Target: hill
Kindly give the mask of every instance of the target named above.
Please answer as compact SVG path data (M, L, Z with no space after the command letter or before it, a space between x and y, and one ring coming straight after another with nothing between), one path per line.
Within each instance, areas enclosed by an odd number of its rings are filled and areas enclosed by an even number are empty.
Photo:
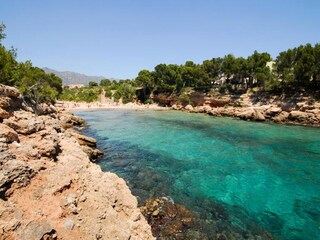
M100 80L107 78L103 76L90 76L83 74L75 72L69 71L59 71L45 67L43 68L42 69L47 73L53 73L62 79L63 83L63 85L76 84L80 84L89 85L87 84L91 81L94 81L98 83L100 82Z

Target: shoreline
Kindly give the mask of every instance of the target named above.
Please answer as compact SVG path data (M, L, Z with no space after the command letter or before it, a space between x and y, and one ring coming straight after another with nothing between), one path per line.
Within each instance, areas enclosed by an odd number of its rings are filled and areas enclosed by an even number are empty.
M87 239L130 239L135 240L144 239L148 240L155 239L152 235L151 228L138 207L137 198L133 195L126 182L114 173L102 171L97 163L103 153L96 146L96 140L77 131L74 127L80 127L84 124L84 120L68 111L62 111L51 105L43 104L38 105L38 114L34 113L31 105L23 104L17 89L0 84L0 176L0 239L23 239L27 240L40 239L66 239L70 240Z
M117 110L125 110L142 111L147 110L166 111L170 110L181 111L192 113L201 113L216 117L231 117L240 120L260 122L270 122L278 124L293 126L320 127L320 108L315 108L311 110L307 108L298 109L294 107L290 109L283 109L277 105L271 104L244 106L235 107L233 106L228 106L212 107L207 105L203 105L194 107L190 105L185 106L174 104L170 107L163 107L156 104L137 104L132 102L125 104L116 104L95 102L91 103L59 101L55 106L60 109L72 112L81 111Z
M115 110L119 109L130 110L160 110L158 111L165 110L169 110L172 108L170 107L164 107L160 106L157 104L138 104L130 102L131 103L123 104L116 104L106 103L94 102L90 103L78 102L63 101L59 101L54 105L57 107L64 110L74 112L72 111L82 110L80 111L89 110Z

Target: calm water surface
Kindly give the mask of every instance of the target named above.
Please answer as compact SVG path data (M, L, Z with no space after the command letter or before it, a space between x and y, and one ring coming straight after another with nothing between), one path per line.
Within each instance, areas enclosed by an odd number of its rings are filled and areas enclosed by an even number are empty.
M320 239L320 129L240 121L228 118L216 118L204 115L169 111L144 111L111 110L105 111L76 112L76 114L86 119L89 128L83 132L98 139L99 147L106 153L100 164L103 170L115 172L127 181L133 193L137 196L141 203L149 197L158 196L170 196L174 201L185 205L208 223L216 212L210 211L210 206L220 205L226 212L229 222L241 229L249 229L258 225L270 232L278 239Z

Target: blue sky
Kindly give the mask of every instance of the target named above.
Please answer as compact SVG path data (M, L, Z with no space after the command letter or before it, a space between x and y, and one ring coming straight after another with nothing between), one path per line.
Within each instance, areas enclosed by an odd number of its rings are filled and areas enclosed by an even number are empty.
M68 70L93 75L99 75L124 79L136 77L139 71L143 69L153 70L154 66L161 63L171 63L182 64L189 60L199 63L206 59L223 56L229 53L239 56L248 57L254 50L269 52L274 58L281 51L303 44L320 42L320 0L192 0L90 0L0 0L0 19L7 27L6 31L7 37L3 42L6 47L13 46L18 49L18 61L24 61L30 59L35 66L52 68L58 70Z

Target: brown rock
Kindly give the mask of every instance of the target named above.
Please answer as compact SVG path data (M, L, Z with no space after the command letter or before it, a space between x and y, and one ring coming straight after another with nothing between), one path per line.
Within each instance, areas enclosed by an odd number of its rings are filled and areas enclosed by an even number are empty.
M288 119L289 113L284 111L283 110L280 114L272 118L273 121L279 123L283 123L287 121Z
M19 141L19 138L17 132L13 131L15 130L13 129L8 126L4 124L1 124L0 122L0 138L4 138L6 141L7 142Z
M53 236L55 233L56 232L48 222L44 222L38 223L39 222L32 220L34 221L29 222L23 229L19 229L17 236L19 237L19 239L31 240L36 239L54 239Z
M262 113L261 111L257 110L256 109L254 115L253 119L256 121L265 121L265 117Z
M31 178L34 176L34 172L32 168L25 163L21 161L17 160L10 160L12 161L7 161L4 166L0 169L0 198L4 199L4 200L12 193L13 189L18 188L25 186L29 183Z
M244 120L249 120L253 119L255 115L255 111L253 109L249 109L244 112L239 113L237 116L238 117Z
M0 99L0 107L3 108L8 108L10 105L10 100L12 100L8 97L1 96Z
M209 106L204 106L204 110L207 114L208 113L213 109Z
M5 119L9 118L10 115L7 111L3 110L0 106L0 121L1 119Z
M90 160L90 161L95 162L96 162L102 157L104 153L98 149L89 147L85 145L84 145L80 147L82 148L82 150L87 154Z
M192 105L188 104L189 105L185 106L185 110L189 111L193 111L194 107L193 109Z
M172 107L173 110L180 110L184 107L181 105L173 104Z
M195 222L195 217L193 213L182 205L177 205L173 203L173 202L166 198L151 198L140 208L142 213L145 217L150 225L152 229L153 235L160 239L185 239L186 235L186 230L192 226Z
M282 111L282 109L278 107L272 107L268 109L267 108L266 114L271 116L272 117L278 114Z
M67 135L70 136L75 137L80 145L82 145L95 148L96 146L96 141L95 139L82 134L79 132L72 129L68 129L66 132Z
M12 98L16 98L19 97L20 93L19 92L16 88L0 84L0 96L8 97Z
M308 121L308 120L312 115L313 114L309 113L298 111L291 111L288 117L290 120L294 121L303 122Z
M32 118L28 120L19 120L15 121L11 119L5 119L3 123L14 129L17 132L23 134L31 134L39 131L44 129L45 127L43 121L40 121L35 118Z

